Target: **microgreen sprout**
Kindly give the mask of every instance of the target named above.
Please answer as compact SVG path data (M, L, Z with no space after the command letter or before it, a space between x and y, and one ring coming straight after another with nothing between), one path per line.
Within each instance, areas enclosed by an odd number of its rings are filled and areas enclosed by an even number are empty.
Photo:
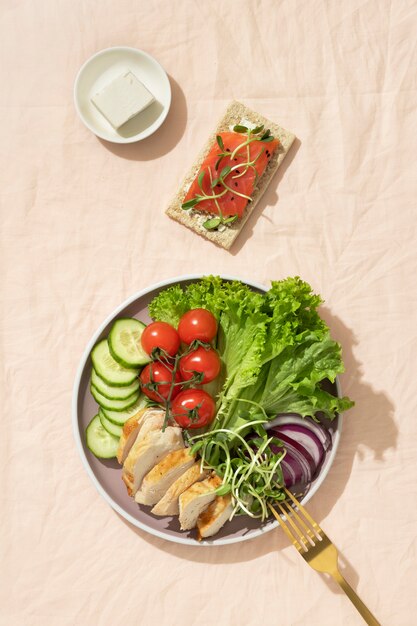
M222 221L221 217L215 217L209 219L204 222L203 226L208 230L216 230L218 227L222 222Z
M225 218L221 209L219 200L227 193L233 193L232 200L235 195L250 202L252 197L236 189L238 182L234 183L235 187L231 187L229 181L233 181L245 175L250 168L254 171L255 180L254 184L256 185L259 175L255 165L260 156L266 151L263 147L255 158L251 159L250 152L250 145L255 142L267 143L273 140L270 129L265 130L263 124L251 129L239 123L232 128L234 132L247 136L232 152L224 146L222 135L216 135L216 141L220 151L214 167L216 174L214 180L212 174L211 167L207 167L210 179L210 189L214 191L211 195L202 188L207 170L201 170L197 179L200 192L182 204L182 209L189 210L208 200L212 200L216 207L218 215L206 220L202 225L208 230L216 230L222 225L231 225L239 219L237 214ZM247 160L240 161L234 165L230 164L223 167L217 176L222 160L227 157L231 163L238 158ZM219 194L214 192L215 188L220 188ZM224 180L229 176L228 183Z
M263 428L264 419L258 419L245 423L233 431L226 428L215 429L207 433L188 437L192 452L199 452L201 469L215 469L222 478L222 485L216 490L217 495L232 494L233 510L232 515L246 514L254 518L260 518L263 522L268 516L268 500L285 500L284 484L281 466L281 462L285 455L285 450L281 441L273 436L269 437ZM228 445L220 438L225 435L230 436L237 442L232 456ZM252 440L246 440L241 432L254 429L257 434ZM274 453L270 445L274 446L279 451Z

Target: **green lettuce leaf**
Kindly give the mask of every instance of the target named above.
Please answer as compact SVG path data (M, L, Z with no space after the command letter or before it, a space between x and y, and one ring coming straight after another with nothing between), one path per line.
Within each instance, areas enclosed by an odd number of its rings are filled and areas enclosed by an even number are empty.
M160 292L150 303L148 307L151 318L156 321L163 321L168 323L177 328L181 316L190 309L187 295L179 285L174 285Z
M244 396L255 400L269 416L285 412L296 412L303 416L314 416L319 410L332 420L337 414L353 405L347 398L336 398L323 389L321 382L327 380L334 383L336 376L344 371L341 355L340 345L333 341L327 331L321 340L313 333L304 336L303 340L295 346L288 347L264 367L255 386L245 390Z
M236 428L255 415L266 415L272 417L281 412L297 412L304 416L313 416L320 411L331 419L354 404L347 398L336 398L323 389L322 382L328 380L332 382L343 370L340 346L330 338L329 329L318 313L318 308L322 302L321 297L313 293L310 286L298 277L272 282L270 290L265 294L257 293L239 281L225 281L217 276L207 276L184 287L174 286L164 290L150 303L149 309L152 319L165 321L177 327L181 316L191 308L203 307L211 311L218 320L217 346L222 362L222 372L219 380L221 388L217 401L217 416L210 428Z

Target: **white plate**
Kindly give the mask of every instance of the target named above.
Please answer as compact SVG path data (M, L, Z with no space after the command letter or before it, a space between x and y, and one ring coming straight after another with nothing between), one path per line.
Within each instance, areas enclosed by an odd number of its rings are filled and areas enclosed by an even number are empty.
M100 138L116 143L132 143L143 139L149 136L159 128L167 116L171 102L171 89L168 77L164 69L152 56L141 50L128 47L115 47L100 51L87 60L79 71L74 84L74 100L76 109L85 126ZM124 71L129 70L151 91L155 98L155 102L116 131L91 102L91 97Z
M199 546L222 545L239 542L254 538L277 527L279 523L272 518L262 523L245 516L236 517L222 528L218 534L211 539L200 542L196 540L194 531L184 532L179 529L178 518L166 518L153 516L150 512L150 508L137 505L134 500L128 496L121 479L121 469L115 460L99 460L88 449L85 442L85 428L97 411L97 406L89 391L89 380L91 372L90 352L99 339L106 337L115 319L119 317L135 317L146 323L150 321L148 314L148 304L161 290L172 285L179 284L183 286L201 279L202 275L185 275L155 284L135 294L120 305L107 317L93 335L88 343L81 359L74 383L72 409L73 430L76 444L86 471L100 494L117 512L133 525L157 537L177 543ZM327 454L323 467L304 498L303 503L307 502L319 488L328 473L336 454L339 443L342 425L342 418L340 414L331 425L332 448ZM228 275L221 275L225 280L240 280L259 292L265 292L268 288L261 284ZM340 398L342 392L336 379L335 391Z

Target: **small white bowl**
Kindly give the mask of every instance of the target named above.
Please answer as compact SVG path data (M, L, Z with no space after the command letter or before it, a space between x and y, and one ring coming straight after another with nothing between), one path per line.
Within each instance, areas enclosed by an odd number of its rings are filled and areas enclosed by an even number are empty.
M171 102L171 87L167 74L160 64L150 55L141 50L128 47L114 47L100 51L87 60L78 72L74 86L74 99L76 110L85 126L100 138L115 143L132 143L143 139L154 133L161 125L167 116ZM148 107L117 130L116 131L91 102L91 97L124 71L131 70L155 97L155 102Z

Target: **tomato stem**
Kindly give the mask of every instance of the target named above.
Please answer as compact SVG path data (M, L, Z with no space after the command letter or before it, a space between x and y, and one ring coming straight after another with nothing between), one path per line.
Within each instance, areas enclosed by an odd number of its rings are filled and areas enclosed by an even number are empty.
M169 359L174 360L172 367L172 373L171 382L162 382L156 384L163 384L170 385L168 396L165 398L156 391L156 393L160 396L165 407L165 415L162 430L164 432L167 425L168 425L171 414L171 401L174 388L178 386L189 387L194 384L201 384L202 380L202 373L195 371L193 377L186 381L175 382L176 376L181 358L194 351L199 347L202 347L207 350L211 348L210 344L197 340L192 342L182 354L178 354L172 357L163 350L161 350ZM156 360L166 367L166 363L162 360L159 353ZM152 373L152 367L151 369L151 375Z

